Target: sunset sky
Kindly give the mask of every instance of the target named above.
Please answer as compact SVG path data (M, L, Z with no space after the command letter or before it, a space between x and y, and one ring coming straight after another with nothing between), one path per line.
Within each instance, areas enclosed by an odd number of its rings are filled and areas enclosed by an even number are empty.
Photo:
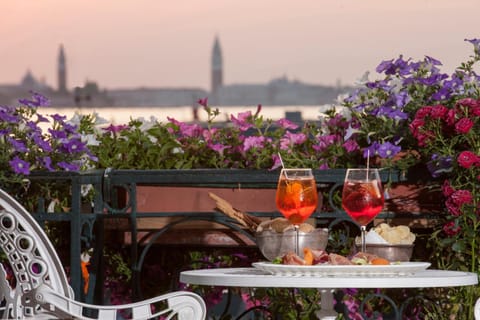
M196 0L12 0L0 2L0 84L18 83L29 68L36 78L43 78L49 85L56 86L56 61L59 45L63 43L66 51L69 87L82 86L86 79L96 81L102 88L149 87L198 87L209 90L211 50L215 36L219 37L223 53L225 83L265 83L274 78L283 76L313 84L351 84L367 70L372 71L383 60L395 58L400 54L417 59L429 55L442 61L444 71L449 72L472 53L472 45L464 42L465 38L480 38L478 15L480 11L480 0Z

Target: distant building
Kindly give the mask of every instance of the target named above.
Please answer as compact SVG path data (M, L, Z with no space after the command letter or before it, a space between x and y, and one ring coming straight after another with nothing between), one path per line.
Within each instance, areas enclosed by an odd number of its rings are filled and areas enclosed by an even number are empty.
M108 106L131 107L180 106L192 106L195 115L198 100L205 97L209 97L209 104L215 106L254 106L260 104L267 106L322 105L333 103L338 95L352 89L338 85L334 87L328 86L308 84L295 80L289 80L286 76L272 80L265 84L224 84L224 62L219 39L216 35L212 48L210 72L211 80L211 86L210 91L200 88L190 87L170 88L144 88L146 87L103 90L95 81L86 81L83 87L78 86L69 91L67 80L68 68L64 45L60 45L57 58L57 90L50 87L43 81L38 81L29 69L19 84L0 85L0 104L14 104L18 98L27 97L30 91L37 91L46 95L50 98L53 106L72 107L97 107Z
M58 77L58 92L61 94L66 94L68 93L67 86L67 76L66 59L63 44L60 47L58 57L58 71L57 69Z
M218 105L218 93L220 89L223 85L223 59L219 41L218 37L215 37L214 44L212 52L211 69L211 102Z

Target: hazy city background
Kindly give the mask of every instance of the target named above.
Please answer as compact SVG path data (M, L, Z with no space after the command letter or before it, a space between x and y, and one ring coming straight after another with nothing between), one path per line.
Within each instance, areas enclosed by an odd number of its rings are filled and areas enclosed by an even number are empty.
M438 59L444 63L443 71L450 72L471 54L471 46L464 38L479 38L477 17L480 7L479 0L332 0L300 0L296 1L252 0L235 1L219 0L187 1L140 0L136 1L96 0L24 0L0 2L2 17L0 24L0 104L5 104L28 93L28 89L35 89L50 96L55 106L109 112L123 106L126 114L135 115L135 110L172 116L179 111L192 118L196 99L207 95L212 103L219 106L255 108L258 103L282 117L285 110L300 110L306 119L323 105L333 103L338 94L349 90L366 70L372 73L380 61L403 56L415 59L428 55ZM63 49L65 71L62 78L60 53ZM220 59L214 55L216 40L220 50ZM111 120L112 114L105 114Z

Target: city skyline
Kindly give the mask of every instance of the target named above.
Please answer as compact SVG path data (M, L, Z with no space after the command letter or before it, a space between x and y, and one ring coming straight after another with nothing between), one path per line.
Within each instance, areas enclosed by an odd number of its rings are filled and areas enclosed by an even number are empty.
M0 35L4 41L0 44L1 84L18 83L28 70L51 86L56 87L56 58L59 45L64 44L67 58L68 87L83 86L86 80L94 81L104 88L147 87L196 87L210 90L210 56L214 37L218 36L222 46L225 84L246 83L266 83L272 79L285 76L307 83L334 85L339 81L343 84L352 84L367 71L372 71L383 60L394 58L401 54L416 59L429 55L442 61L447 73L471 54L471 45L462 41L466 38L476 38L474 23L480 4L477 0L450 1L446 0L393 0L385 3L373 0L307 1L245 1L238 3L215 0L206 0L201 3L183 0L174 3L146 0L128 3L107 0L99 2L95 1L26 0L0 3L0 10L7 13L1 22Z

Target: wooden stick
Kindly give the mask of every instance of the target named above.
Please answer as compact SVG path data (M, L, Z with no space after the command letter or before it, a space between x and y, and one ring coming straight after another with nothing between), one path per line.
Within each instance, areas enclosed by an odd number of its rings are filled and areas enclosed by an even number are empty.
M231 218L235 220L243 226L247 228L251 231L256 232L257 228L261 221L260 219L247 213L234 208L232 206L229 202L223 199L217 195L213 193L209 192L209 196L216 202L216 209Z

